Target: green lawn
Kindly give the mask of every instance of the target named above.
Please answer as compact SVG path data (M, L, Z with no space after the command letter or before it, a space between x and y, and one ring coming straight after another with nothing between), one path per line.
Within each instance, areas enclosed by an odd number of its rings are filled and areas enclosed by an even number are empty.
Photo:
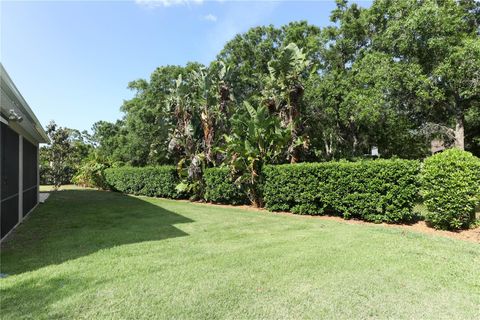
M131 197L115 193L90 190L66 190L55 193L34 212L2 250L1 271L11 275L1 280L1 319L119 319L185 319L334 318L343 319L360 318L475 319L480 313L480 245L456 240L407 232L400 229L371 225L357 225L298 216L292 216L169 200Z

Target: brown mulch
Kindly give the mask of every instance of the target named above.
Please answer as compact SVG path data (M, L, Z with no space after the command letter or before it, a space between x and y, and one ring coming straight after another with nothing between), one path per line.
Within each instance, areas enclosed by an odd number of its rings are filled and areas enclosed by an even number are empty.
M285 215L308 219L313 219L328 220L351 224L378 225L391 228L395 228L428 234L463 240L480 244L480 227L472 229L456 231L451 231L439 230L429 227L423 220L412 224L392 224L382 223L378 224L355 219L347 220L337 216L303 215L299 215L288 212L270 212L265 209L246 205L238 205L236 206L232 205L216 204L201 202L196 202L201 204L229 208L239 208L245 210L264 212L275 214ZM190 202L189 200L179 200L181 201Z

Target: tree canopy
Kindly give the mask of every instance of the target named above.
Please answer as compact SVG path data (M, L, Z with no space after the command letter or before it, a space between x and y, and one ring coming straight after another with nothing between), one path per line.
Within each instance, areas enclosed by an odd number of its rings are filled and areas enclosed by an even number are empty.
M338 0L336 7L331 13L331 25L320 28L305 21L293 22L278 28L271 25L255 27L227 42L214 61L207 66L194 62L181 66L162 66L153 71L150 78L132 81L128 86L136 94L122 105L124 117L113 124L99 120L93 128L98 153L115 163L139 166L176 163L187 179L193 179L203 166L217 166L223 163L238 164L238 157L247 157L245 164L260 156L263 161L287 162L320 161L335 159L353 159L368 154L374 145L383 157L421 158L429 154L430 142L434 138L480 154L480 3L473 0L401 1L377 0L368 8ZM278 143L274 157L261 156L263 148L260 143L265 146ZM256 135L255 130L266 130L269 134L263 137ZM276 140L286 135L289 139L285 144ZM254 157L245 150L258 153Z

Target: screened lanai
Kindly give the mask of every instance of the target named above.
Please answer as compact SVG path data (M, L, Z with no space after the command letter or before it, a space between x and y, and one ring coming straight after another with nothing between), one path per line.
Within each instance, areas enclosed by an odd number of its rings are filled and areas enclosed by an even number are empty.
M3 240L33 209L38 203L39 186L38 153L39 143L48 143L48 138L37 118L25 100L20 93L2 65L0 64L1 89L0 98L0 120L1 124L0 137L0 173L1 177L0 192L0 198L1 204L0 208L1 224L0 233Z

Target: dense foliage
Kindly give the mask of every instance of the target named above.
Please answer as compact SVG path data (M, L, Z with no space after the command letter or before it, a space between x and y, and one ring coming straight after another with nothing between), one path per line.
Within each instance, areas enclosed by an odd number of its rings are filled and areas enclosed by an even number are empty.
M110 187L106 181L104 171L111 166L107 163L103 162L98 159L87 159L79 167L75 175L72 179L72 183L86 187L91 187L104 189L108 189Z
M174 166L159 166L157 167L132 167L110 168L105 170L105 178L110 187L118 191L131 194L148 196L152 196L170 198L178 198L179 195L175 188L179 182L176 170Z
M425 160L422 172L422 193L425 204L429 211L426 218L427 222L436 228L443 229L458 229L468 227L470 223L474 221L475 217L475 207L480 205L480 159L467 152L459 150L454 148L435 155Z
M93 146L88 141L88 133L76 130L58 126L55 122L51 121L45 128L50 140L50 145L40 147L40 169L41 183L44 184L54 185L56 189L63 184L71 183L73 177L76 173L79 165L90 155L93 150Z
M445 143L479 152L480 50L478 32L480 17L480 4L474 0L458 1L375 1L368 9L339 0L331 15L332 25L320 29L303 21L290 23L279 28L268 26L255 27L229 41L209 66L192 62L184 66L163 66L156 69L148 80L132 81L128 86L137 93L134 98L125 102L122 108L126 116L116 123L98 122L94 128L100 152L114 161L137 166L164 164L175 164L183 158L183 166L198 171L198 162L205 162L208 167L223 160L217 149L224 147L225 139L234 129L229 117L247 113L244 101L248 101L256 109L264 105L280 122L279 126L290 129L290 141L285 146L283 162L317 161L358 157L370 152L371 146L378 146L382 157L420 158L428 155L430 139L441 138Z
M285 146L290 142L290 130L281 127L279 123L279 118L270 116L266 107L260 106L256 111L248 102L244 102L245 106L248 111L248 114L241 114L236 116L232 119L233 127L231 135L226 137L226 145L224 151L226 157L224 162L229 166L236 183L242 185L246 193L252 204L259 206L263 206L263 197L258 187L262 182L262 169L265 164L278 162L285 153Z
M397 223L412 221L415 217L412 209L417 198L419 162L412 160L378 160L374 161L309 163L290 165L268 165L264 167L261 185L254 186L262 189L266 208L273 211L283 210L301 214L338 214L348 218L360 218L368 221ZM161 166L140 168L130 167L112 168L105 170L106 180L113 189L131 194L172 198L191 196L187 194L179 194L176 189L179 179L173 166ZM233 179L230 171L227 167L206 169L203 176L205 188L204 200L212 202L230 204L239 204L247 202L247 194Z
M418 193L417 175L419 171L419 162L412 160L377 160L375 161L343 162L335 162L288 165L266 166L264 170L265 177L263 191L266 208L273 211L290 211L300 214L339 214L346 218L360 218L368 221L383 222L402 222L414 220L413 207Z
M241 189L239 185L234 183L231 176L229 168L207 168L203 176L205 183L205 192L204 197L206 201L217 203L234 204L243 204L247 202L247 197L245 191Z
M205 191L201 183L204 169L227 163L254 203L260 198L250 186L258 182L260 164L351 159L362 158L377 146L382 158L394 157L420 159L428 155L431 139L440 139L447 148L452 145L476 152L480 150L480 42L478 31L480 23L480 3L473 0L417 1L375 1L368 8L338 0L331 14L331 25L321 28L303 21L290 23L281 27L261 26L253 28L227 42L214 61L207 66L194 62L181 66L161 66L152 73L149 80L139 79L128 84L136 95L123 103L124 118L114 123L102 121L95 124L93 138L98 144L97 153L111 162L137 166L169 164L177 166L181 181L181 189L193 191L197 199L202 198ZM264 114L265 123L257 122L255 128L268 127L279 136L267 141L255 138L255 130L248 122L254 121L251 110ZM264 144L278 146L274 157L266 156ZM242 148L238 132L247 134Z
M418 163L399 160L349 163L338 160L363 160L375 148L383 158L422 159L429 155L431 140L441 141L445 146L468 150L479 156L480 149L480 2L473 0L405 1L376 0L367 8L342 0L337 0L336 8L331 12L331 25L321 28L300 20L280 27L268 26L255 27L229 41L208 66L192 61L183 66L159 66L148 79L138 79L127 85L136 95L121 106L125 116L114 123L99 121L93 126L93 152L73 166L76 170L84 164L77 180L90 184L94 179L97 166L87 161L99 159L112 166L148 167L106 170L106 180L118 190L129 193L173 197L185 196L219 202L237 202L237 185L254 205L262 206L265 199L268 209L314 214L328 211L375 221L399 222L412 219L412 207L415 196ZM295 166L270 166L277 164L333 161ZM224 179L219 187L214 185L228 171L234 186ZM463 217L448 228L463 226L467 221ZM215 171L210 167L228 167ZM431 196L430 207L436 200ZM434 213L429 219L434 224Z
M81 132L78 130L59 126L53 121L46 126L46 131L50 139L50 144L41 147L39 152L40 174L40 184L53 185L57 188L61 185L72 183L75 175L77 175L79 170L85 163L94 161L95 146L89 134L85 131ZM81 183L87 185L89 183ZM100 184L96 186L102 187Z

